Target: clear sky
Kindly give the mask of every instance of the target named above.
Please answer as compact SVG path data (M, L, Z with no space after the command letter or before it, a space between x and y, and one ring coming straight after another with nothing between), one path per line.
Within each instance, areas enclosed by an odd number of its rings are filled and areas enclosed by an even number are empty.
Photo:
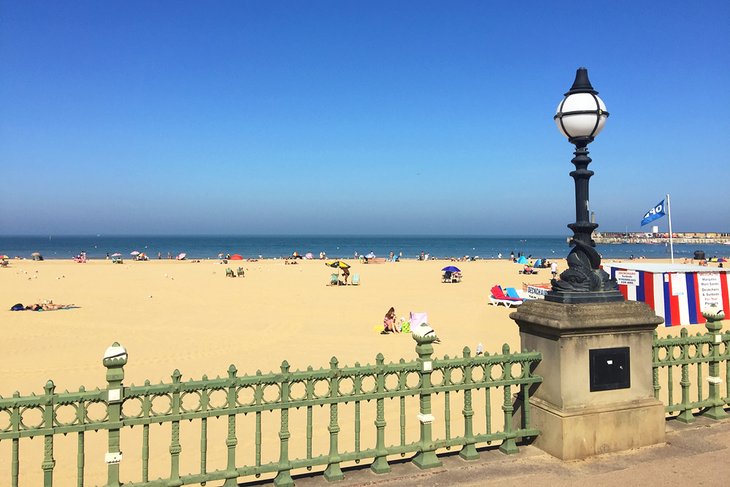
M568 235L567 224L575 220L573 180L569 176L573 148L556 128L551 116L582 65L612 114L602 132L591 146L591 206L603 231L638 231L642 215L670 192L674 231L730 231L729 155L730 119L730 1L689 1L500 2L492 1L129 1L23 2L0 0L0 234L483 234ZM666 230L666 217L656 222Z

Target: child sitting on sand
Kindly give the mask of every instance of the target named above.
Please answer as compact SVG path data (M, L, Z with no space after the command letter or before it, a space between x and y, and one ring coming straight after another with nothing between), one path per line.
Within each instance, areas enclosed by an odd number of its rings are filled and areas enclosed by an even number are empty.
M395 312L394 307L391 307L386 314L383 321L384 323L384 329L382 334L393 333L397 333L401 330L397 329L395 317L396 313Z

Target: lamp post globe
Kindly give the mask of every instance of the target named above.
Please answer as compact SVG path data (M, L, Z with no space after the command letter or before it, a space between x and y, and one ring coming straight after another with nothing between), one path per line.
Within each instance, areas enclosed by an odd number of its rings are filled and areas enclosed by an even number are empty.
M572 249L567 258L568 269L561 274L559 280L552 279L552 289L545 298L549 301L567 303L583 303L619 301L623 300L616 283L600 266L601 258L595 248L595 243L592 239L592 233L599 226L590 221L589 190L589 179L595 173L587 168L591 161L588 153L587 146L603 128L609 115L604 104L590 83L586 68L578 68L574 83L559 105L554 118L559 130L576 148L572 162L576 169L569 174L575 180L575 195L576 221L567 226L575 233L570 241Z
M575 81L558 106L554 119L561 133L568 138L571 143L585 138L589 144L603 128L609 115L604 103L593 88L589 81L586 68L578 68Z

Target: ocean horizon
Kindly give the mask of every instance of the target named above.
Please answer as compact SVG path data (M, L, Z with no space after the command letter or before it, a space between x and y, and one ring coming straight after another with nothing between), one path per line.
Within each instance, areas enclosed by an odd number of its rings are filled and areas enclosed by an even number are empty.
M30 258L32 253L37 252L49 259L67 259L84 252L92 259L106 258L108 254L119 253L128 258L132 252L142 252L151 258L173 258L184 252L188 259L215 259L220 254L240 254L247 258L285 258L296 252L301 255L312 253L316 259L322 251L330 258L351 258L372 252L377 256L386 257L392 252L406 259L415 259L423 252L435 258L461 258L465 256L486 259L506 258L513 252L537 258L564 258L569 253L568 236L504 235L500 236L478 235L466 236L444 235L59 235L18 235L14 236L0 236L0 253L13 258ZM669 247L662 244L600 244L595 248L606 258L627 258L633 257L658 258L669 258ZM719 244L674 244L675 258L693 257L695 250L703 250L708 257L730 255L730 247Z

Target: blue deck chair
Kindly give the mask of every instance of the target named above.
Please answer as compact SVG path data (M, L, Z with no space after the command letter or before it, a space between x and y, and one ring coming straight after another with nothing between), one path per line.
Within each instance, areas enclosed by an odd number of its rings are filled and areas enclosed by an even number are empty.
M514 287L507 287L505 290L506 295L511 298L515 298L522 299L522 298Z

